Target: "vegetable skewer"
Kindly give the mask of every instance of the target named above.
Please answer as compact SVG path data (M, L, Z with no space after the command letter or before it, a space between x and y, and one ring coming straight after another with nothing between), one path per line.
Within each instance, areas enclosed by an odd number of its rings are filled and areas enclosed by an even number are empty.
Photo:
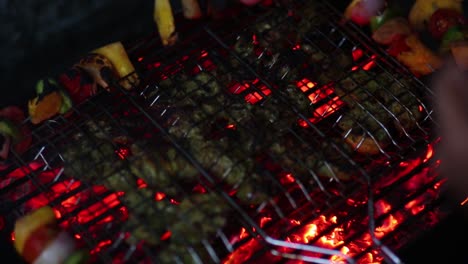
M86 263L89 257L88 253L79 249L73 237L58 226L54 210L49 205L35 210L27 214L16 221L14 229L15 237L14 245L19 254L29 263L40 264L58 264L67 263L82 264Z

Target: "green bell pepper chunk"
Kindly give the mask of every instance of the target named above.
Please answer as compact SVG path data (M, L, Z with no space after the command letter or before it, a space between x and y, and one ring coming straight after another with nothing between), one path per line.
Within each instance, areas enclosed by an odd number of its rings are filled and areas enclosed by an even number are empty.
M49 92L46 90L50 90L52 86L53 87L58 87L58 86L57 82L53 79L52 78L48 78L46 79L42 79L37 82L36 87L36 93L38 96L44 93L45 92ZM47 81L47 85L46 83Z
M21 132L17 126L12 122L8 120L0 118L0 134L7 136L13 139L14 142L18 142L21 138Z
M59 92L62 98L62 104L59 110L60 115L61 114L64 114L68 112L71 109L73 104L72 100L67 92L62 89Z
M372 32L374 32L381 26L388 21L396 17L397 17L401 16L401 12L396 8L392 7L387 7L381 15L375 16L370 19L370 27Z
M454 26L447 30L447 32L443 35L440 46L441 52L446 52L450 50L450 46L452 42L464 40L465 37L463 32L462 31L458 26Z

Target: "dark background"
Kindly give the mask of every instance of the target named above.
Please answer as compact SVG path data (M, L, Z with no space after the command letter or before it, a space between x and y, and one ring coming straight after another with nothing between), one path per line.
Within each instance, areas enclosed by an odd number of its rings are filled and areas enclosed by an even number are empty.
M85 52L110 42L120 40L130 40L154 33L155 29L152 19L152 0L103 0L95 1L73 0L64 1L58 0L32 0L16 1L0 0L0 51L4 58L0 63L0 71L3 86L0 90L0 107L8 104L23 105L33 92L33 85L38 78L59 72L70 65ZM468 245L468 219L462 209L451 215L431 232L427 233L399 253L405 263L468 263L464 253ZM0 233L0 254L2 258L13 259L8 263L22 263L9 241L9 234L4 234ZM15 36L13 31L27 28L31 33L22 40L10 40ZM409 8L413 1L397 0L398 5L404 10ZM49 10L45 7L60 2L67 2L62 8ZM14 20L22 18L26 20L34 19L34 27L24 26L24 22ZM341 11L349 1L332 1ZM22 49L28 51L17 57L14 52ZM59 24L49 31L47 27L55 22ZM41 11L47 17L39 18L35 17ZM180 10L177 0L174 8ZM464 0L465 10L468 4ZM20 7L16 4L21 2Z

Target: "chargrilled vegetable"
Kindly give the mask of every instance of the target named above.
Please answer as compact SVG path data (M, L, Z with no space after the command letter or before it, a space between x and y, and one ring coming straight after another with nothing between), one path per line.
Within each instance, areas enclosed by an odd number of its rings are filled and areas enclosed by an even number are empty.
M96 93L97 89L97 84L92 77L81 69L77 68L72 68L63 73L59 76L58 80L60 84L68 93L71 99L75 104L79 104L87 99Z
M16 221L15 226L15 239L14 244L17 251L21 254L25 251L24 247L28 238L40 227L50 225L56 225L56 220L54 211L49 207L43 207Z
M388 21L398 17L402 15L400 13L396 8L392 7L386 7L384 11L380 14L376 16L371 17L370 22L370 27L372 32L374 32L379 29L382 25L388 22Z
M344 13L344 17L351 20L356 23L360 25L366 25L370 22L371 18L378 14L378 13L385 5L385 0L353 0L347 7Z
M466 30L463 29L459 27L455 26L456 27L452 27L445 32L441 40L440 46L439 51L440 49L440 53L445 54L452 52L452 56L456 61L458 56L459 57L457 53L453 53L453 48L454 46L458 47L462 47L464 45L459 45L462 44L466 39Z
M384 23L377 29L373 32L372 37L377 43L384 45L390 45L397 37L401 36L405 36L410 35L412 31L406 19L401 17L399 17L388 20Z
M100 54L96 53L90 53L85 56L77 63L73 66L81 69L85 71L94 79L95 83L105 89L109 89L109 82L116 72L113 65L111 61L104 56ZM91 95L94 95L96 92L96 87L94 86L94 90L91 91Z
M114 42L101 47L91 52L96 53L101 55L108 59L112 64L119 79L119 84L126 89L130 89L138 85L140 81L138 75L135 71L134 65L129 58L125 48L121 42ZM104 61L103 62L106 66L108 63L101 57L97 58ZM107 67L100 69L100 74L106 74L101 70L109 68ZM98 60L95 62L99 64ZM161 2L160 0L155 2Z
M439 8L430 16L428 23L427 28L429 32L433 37L437 39L441 39L447 31L451 28L461 26L465 24L465 19L463 15L459 10L443 8Z
M15 150L19 155L23 154L29 147L32 141L31 132L27 126L22 124L25 119L24 112L19 108L15 106L10 106L4 108L0 110L0 169L1 169L8 165L8 159L11 149Z
M410 34L405 40L406 45L411 49L408 51L403 51L395 57L406 66L407 66L412 73L416 75L426 75L430 74L442 66L442 59L436 54L422 43L420 39L414 34Z
M64 97L62 96L66 94L61 92L61 88L55 80L50 78L44 79L39 81L36 86L36 97L28 101L28 112L31 119L31 123L38 124L60 113L66 112L70 101L64 101Z
M29 263L48 263L52 264L69 263L78 263L76 264L86 263L87 259L88 253L84 251L78 251L75 241L70 235L59 227L56 220L55 213L52 208L46 206L38 209L24 216L16 221L14 230L15 236L15 247L19 254Z
M428 23L432 15L439 9L449 9L454 10L459 12L463 12L463 0L416 0L411 9L408 17L410 23L416 30L423 31Z
M169 0L154 0L154 13L153 17L156 23L162 42L162 44L166 46L175 44L178 38L175 25L172 8Z
M15 125L12 121L5 119L0 119L0 147L1 145L0 154L0 161L2 162L6 160L7 160L10 150L11 147L16 144L22 140L22 135L20 130L19 129L16 124Z
M395 57L402 53L403 52L408 52L412 49L407 45L406 40L407 36L403 35L396 35L390 44L387 49L388 54L394 57Z
M442 63L440 56L427 47L421 40L417 34L411 29L405 18L401 17L397 17L387 21L383 24L373 33L372 37L377 43L388 46L388 53L393 56L408 68L411 72L417 76L426 75L430 74L434 71L441 67Z

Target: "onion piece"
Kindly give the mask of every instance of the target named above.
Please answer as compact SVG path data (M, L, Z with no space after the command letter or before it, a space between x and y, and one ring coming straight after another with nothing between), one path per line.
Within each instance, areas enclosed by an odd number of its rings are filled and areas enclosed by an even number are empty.
M76 245L75 240L65 231L61 231L58 235L50 244L39 256L32 264L60 264L64 262L76 249Z
M394 41L397 36L401 35L405 36L411 34L411 29L406 19L401 17L400 17L389 20L381 26L372 34L372 38L378 43L384 45L389 45Z
M344 18L351 20L357 24L362 26L367 25L370 21L371 17L378 15L379 11L381 11L385 6L385 0L353 0L347 7L344 13Z

